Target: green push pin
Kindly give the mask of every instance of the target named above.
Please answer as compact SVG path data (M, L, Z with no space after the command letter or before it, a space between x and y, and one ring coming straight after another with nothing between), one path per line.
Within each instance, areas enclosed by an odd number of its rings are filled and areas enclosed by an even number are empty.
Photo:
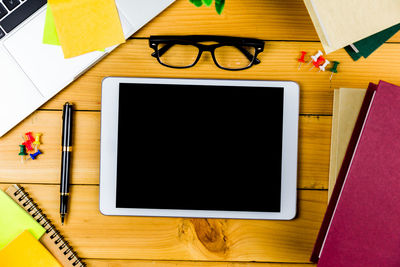
M333 74L338 72L337 69L337 68L340 63L341 62L335 61L331 62L333 63L333 66L328 70L333 73L331 74L330 79L331 80L333 76Z
M20 151L18 155L21 156L21 162L23 163L25 159L25 156L29 154L26 153L26 149L25 145L19 145L20 149Z

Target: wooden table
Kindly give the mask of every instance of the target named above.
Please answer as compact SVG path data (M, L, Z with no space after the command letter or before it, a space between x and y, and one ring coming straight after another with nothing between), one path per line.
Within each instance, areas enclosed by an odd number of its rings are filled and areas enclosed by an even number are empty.
M327 203L328 176L333 89L342 87L366 88L369 82L377 82L381 79L400 85L400 43L400 35L395 36L366 60L353 61L343 49L328 55L327 59L340 61L339 72L329 81L330 73L310 71L305 67L299 70L297 62L301 49L313 55L322 47L302 0L250 0L244 1L228 0L224 12L219 17L213 8L196 8L187 0L177 0L173 5L156 18L84 75L53 98L7 134L0 139L0 188L4 188L13 183L21 183L59 228L89 266L238 266L312 266L309 258ZM298 217L291 221L272 221L205 219L113 217L101 215L98 208L101 80L107 76L207 78L272 80L292 80L300 83L301 95L299 142L298 194ZM194 68L180 70L163 67L153 58L147 40L139 37L147 37L152 34L213 34L260 38L266 40L265 50L260 56L262 63L247 70L236 72L224 71L215 67L210 58L204 57ZM61 228L59 216L59 188L62 105L67 101L74 103L77 109L74 132L74 149L70 212L67 223ZM18 154L21 135L28 131L42 132L43 152L39 160L21 164Z

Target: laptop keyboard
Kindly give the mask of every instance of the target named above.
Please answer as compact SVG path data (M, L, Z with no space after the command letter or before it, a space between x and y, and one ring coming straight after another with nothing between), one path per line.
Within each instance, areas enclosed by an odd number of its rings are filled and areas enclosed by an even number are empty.
M4 37L15 28L38 10L47 3L47 0L0 0L0 40Z

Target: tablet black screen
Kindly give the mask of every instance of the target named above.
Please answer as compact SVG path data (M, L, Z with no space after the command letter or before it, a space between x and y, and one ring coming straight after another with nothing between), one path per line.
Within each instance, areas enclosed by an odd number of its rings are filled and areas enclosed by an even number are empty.
M283 111L283 88L242 87L177 85L120 84L119 105L117 183L117 192L116 207L123 208L177 209L280 212L281 202L282 115Z

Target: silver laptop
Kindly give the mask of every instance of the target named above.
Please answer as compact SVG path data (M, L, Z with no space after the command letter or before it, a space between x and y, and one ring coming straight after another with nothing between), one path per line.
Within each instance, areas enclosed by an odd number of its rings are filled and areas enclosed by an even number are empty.
M105 52L97 51L65 60L60 46L47 45L42 43L47 0L1 0L0 5L0 137L3 135L73 81L116 47L107 48ZM126 39L176 0L116 0L124 35Z

